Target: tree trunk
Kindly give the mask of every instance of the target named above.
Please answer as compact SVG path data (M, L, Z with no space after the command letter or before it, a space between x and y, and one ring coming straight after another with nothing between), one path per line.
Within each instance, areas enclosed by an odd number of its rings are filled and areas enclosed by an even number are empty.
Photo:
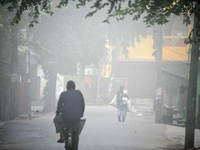
M195 117L196 101L197 83L198 66L199 50L198 38L196 34L197 29L196 26L198 22L196 16L194 16L194 21L193 30L194 28L193 35L192 44L191 57L190 68L189 81L188 94L187 107L186 122L185 141L185 148L193 148L194 146L194 141L195 123Z
M9 101L10 111L10 119L12 119L18 116L18 111L17 107L18 101L17 94L18 96L17 92L18 87L17 89L18 81L18 51L17 34L17 26L15 26L12 28L11 35L12 44L11 59L11 82L12 80L11 89L11 100Z
M163 44L162 37L162 26L160 25L156 27L156 39L154 39L154 40L156 47L156 55L157 71L156 87L156 91L157 91L155 95L156 95L154 99L155 107L155 123L160 123L162 120L162 104L163 106L162 97L162 42ZM158 94L159 92L159 96Z

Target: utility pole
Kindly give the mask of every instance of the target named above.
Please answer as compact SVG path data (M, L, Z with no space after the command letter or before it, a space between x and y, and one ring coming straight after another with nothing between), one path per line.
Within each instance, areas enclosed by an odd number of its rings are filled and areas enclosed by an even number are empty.
M27 93L28 97L28 117L30 121L32 119L31 112L31 88L30 90L31 86L31 82L30 73L30 66L31 58L30 54L31 56L30 51L28 48L25 52L26 56L26 64L27 62L26 67L26 73L27 77L28 89L28 95Z
M155 108L155 123L161 123L162 119L162 104L163 106L162 98L163 100L162 95L162 46L163 42L162 37L162 25L159 25L155 27L155 35L154 40L156 51L156 59L157 71L156 88L156 92L154 100Z
M18 98L17 92L18 82L18 50L17 33L18 35L17 31L17 27L16 25L12 27L11 34L12 45L11 58L11 100L9 100L10 116L9 120L10 119L13 119L18 116L18 104L17 106L18 102L17 104Z
M199 46L197 32L197 27L199 24L199 20L198 20L196 15L194 15L193 32L192 42L191 57L190 67L189 78L188 96L187 105L186 123L185 138L185 149L192 148L194 147L194 142L195 124L195 120L196 102L197 84L198 65L199 53ZM195 11L198 11L199 6L199 2L196 2L196 6L197 10Z
M26 38L27 50L25 51L26 57L26 80L28 84L28 117L30 121L32 119L31 112L31 55L29 47L29 38L30 34L28 26L27 17L26 18Z
M108 98L111 98L112 95L111 94L113 86L113 82L115 75L114 76L117 67L116 64L117 64L117 60L119 57L121 45L121 43L119 40L116 47L117 48L113 51L111 51L112 58L112 62L111 65L112 63L111 69L110 80L108 90Z

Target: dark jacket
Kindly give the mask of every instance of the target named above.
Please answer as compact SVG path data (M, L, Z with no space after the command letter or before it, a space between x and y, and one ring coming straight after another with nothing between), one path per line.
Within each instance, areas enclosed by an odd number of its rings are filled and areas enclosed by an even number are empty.
M72 89L65 91L61 93L58 103L57 108L56 115L59 115L61 112L61 117L65 120L78 120L82 117L83 117L85 106L85 104L83 96L80 90L77 90Z
M123 104L122 98L125 97L128 99L129 99L128 95L120 92L121 91L117 92L117 107L122 106L126 107L127 105L128 104Z

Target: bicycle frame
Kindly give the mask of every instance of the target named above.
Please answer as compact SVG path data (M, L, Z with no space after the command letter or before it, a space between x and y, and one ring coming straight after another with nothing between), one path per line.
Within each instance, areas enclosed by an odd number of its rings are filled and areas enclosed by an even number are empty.
M77 130L75 126L74 122L69 122L71 121L67 122L64 124L64 128L65 142L65 150L72 150L73 140L73 135L74 131L78 132L75 130ZM79 132L78 130L79 136L81 132L86 121L86 120L85 118L81 118L79 125Z
M67 125L66 125L64 129L65 139L65 149L68 150L72 150L72 143L73 141L72 140L72 135L73 137L72 133L73 135L72 128L73 128L72 125L74 124L71 123Z

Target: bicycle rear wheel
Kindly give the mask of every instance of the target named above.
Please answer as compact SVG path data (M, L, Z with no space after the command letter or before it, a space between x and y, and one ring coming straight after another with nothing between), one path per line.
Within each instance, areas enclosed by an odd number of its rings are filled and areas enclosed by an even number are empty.
M67 133L65 137L66 141L65 139L65 150L72 150L72 129L70 128Z

